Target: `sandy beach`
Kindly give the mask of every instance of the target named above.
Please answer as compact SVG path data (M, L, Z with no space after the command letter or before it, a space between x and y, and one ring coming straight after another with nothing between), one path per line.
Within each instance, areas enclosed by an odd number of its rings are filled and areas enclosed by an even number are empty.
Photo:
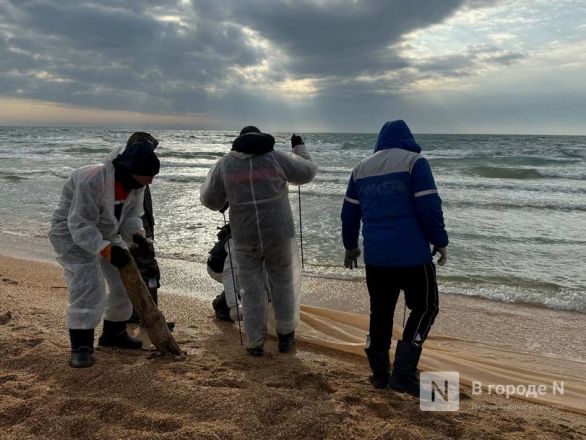
M69 343L64 323L67 293L60 268L57 264L1 256L0 265L0 439L120 439L257 438L520 438L577 439L586 437L586 415L491 394L473 395L469 387L462 385L459 412L421 412L416 399L389 391L374 391L366 380L369 372L365 358L300 341L295 354L279 354L273 337L267 343L268 355L261 359L249 357L240 345L237 327L214 320L209 302L176 294L161 294L161 310L177 322L176 339L188 355L178 359L156 358L151 351L131 352L97 348L95 367L76 371L67 366ZM489 339L490 335L510 333L502 325L522 317L528 321L541 320L532 335L552 358L565 350L558 345L543 347L571 327L584 334L583 321L578 314L463 298L446 297L443 314L465 321L485 314L487 319L499 315L498 325L491 329L481 321L470 331L460 330L470 339ZM436 333L457 333L462 326L453 325L439 320ZM522 336L507 338L508 345L527 344L531 331ZM574 344L572 354L575 361L584 360L584 345ZM317 280L307 279L304 288L310 291Z
M586 0L530 1L239 0L79 1L49 0L0 0L0 440L369 439L586 440Z

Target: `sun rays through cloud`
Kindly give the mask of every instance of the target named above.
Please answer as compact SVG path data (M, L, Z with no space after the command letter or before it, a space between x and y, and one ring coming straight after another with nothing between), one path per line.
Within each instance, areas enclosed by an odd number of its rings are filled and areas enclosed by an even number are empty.
M142 113L148 121L190 128L194 121L235 128L245 120L261 118L274 127L285 129L295 111L295 120L325 130L374 130L391 108L427 131L456 129L467 123L472 131L486 128L474 121L481 119L500 127L503 113L517 121L506 129L524 133L537 127L544 131L576 133L583 131L584 110L577 107L578 100L586 98L585 62L586 29L580 18L586 16L586 5L576 0L540 1L451 0L443 2L424 1L338 0L297 2L249 0L208 2L203 0L127 1L101 1L45 0L41 2L0 1L0 103L5 107L18 101L20 110L30 102L30 117L20 116L28 123L42 123L36 103L118 114L113 120L133 123L135 114ZM457 126L437 112L439 103L452 114L462 116ZM498 111L486 102L502 99ZM539 111L518 111L524 106L534 110L537 102ZM66 125L70 112L60 112ZM96 125L110 120L95 117Z

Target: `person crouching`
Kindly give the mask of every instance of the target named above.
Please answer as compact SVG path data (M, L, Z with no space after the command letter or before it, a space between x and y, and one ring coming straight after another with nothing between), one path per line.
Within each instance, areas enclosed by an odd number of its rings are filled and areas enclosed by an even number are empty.
M116 147L103 163L84 167L74 170L64 186L58 206L52 215L49 239L55 250L58 262L62 265L69 290L69 301L67 317L71 346L70 366L74 368L91 367L94 363L94 330L104 316L103 332L98 341L99 346L133 349L141 349L142 342L129 336L126 330L126 321L131 317L132 305L117 269L129 263L131 257L125 242L132 242L134 234L144 235L142 219L144 188L159 172L160 163L154 151L155 146L145 139L125 147Z

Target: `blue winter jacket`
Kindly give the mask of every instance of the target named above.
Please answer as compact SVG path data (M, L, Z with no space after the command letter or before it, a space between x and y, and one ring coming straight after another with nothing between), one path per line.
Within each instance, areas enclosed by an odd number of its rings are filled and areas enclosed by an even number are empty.
M440 247L448 246L448 236L445 229L441 202L428 161L419 154L421 150L405 122L401 120L386 122L379 133L373 154L364 160L354 169L350 178L341 213L343 242L346 249L357 248L361 221L363 222L364 256L365 264L372 266L395 267L404 267L421 265L432 261L430 244Z

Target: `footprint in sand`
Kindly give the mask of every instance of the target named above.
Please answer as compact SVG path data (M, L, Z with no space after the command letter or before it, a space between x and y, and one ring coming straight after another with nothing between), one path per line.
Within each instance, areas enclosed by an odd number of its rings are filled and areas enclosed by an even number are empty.
M294 381L296 387L303 390L314 390L320 392L324 392L330 394L336 392L331 386L323 377L310 373L297 376Z
M155 415L146 413L142 411L139 411L129 414L121 420L120 425L125 428L134 430L139 425L143 431L150 431L163 434L179 430L182 426L180 421L166 416Z
M2 399L2 404L0 407L0 427L5 427L18 425L28 418L32 410L32 405L28 403L24 399L8 395L4 395Z
M10 311L6 311L8 312L0 313L0 325L4 325L8 323L12 318L12 315Z
M18 377L17 376L13 374L8 374L10 375L6 375L0 376L0 385L1 385L7 382L14 382L18 381Z
M247 383L237 378L223 377L219 377L221 378L216 378L208 379L200 381L200 385L209 387L218 388L228 388L243 389L247 388Z
M18 285L19 283L17 281L7 278L2 278L2 282L6 284Z
M158 433L167 433L175 431L181 428L181 422L171 417L148 413L145 409L136 409L136 403L119 402L112 399L104 398L74 398L63 400L60 405L60 414L91 414L91 418L87 419L88 423L96 425L105 424L122 428L135 430L138 426L143 430ZM64 429L67 432L74 428L65 426ZM78 434L69 436L79 438ZM69 432L71 435L75 432Z
M28 338L23 340L24 344L32 348L36 347L44 341L44 338Z

